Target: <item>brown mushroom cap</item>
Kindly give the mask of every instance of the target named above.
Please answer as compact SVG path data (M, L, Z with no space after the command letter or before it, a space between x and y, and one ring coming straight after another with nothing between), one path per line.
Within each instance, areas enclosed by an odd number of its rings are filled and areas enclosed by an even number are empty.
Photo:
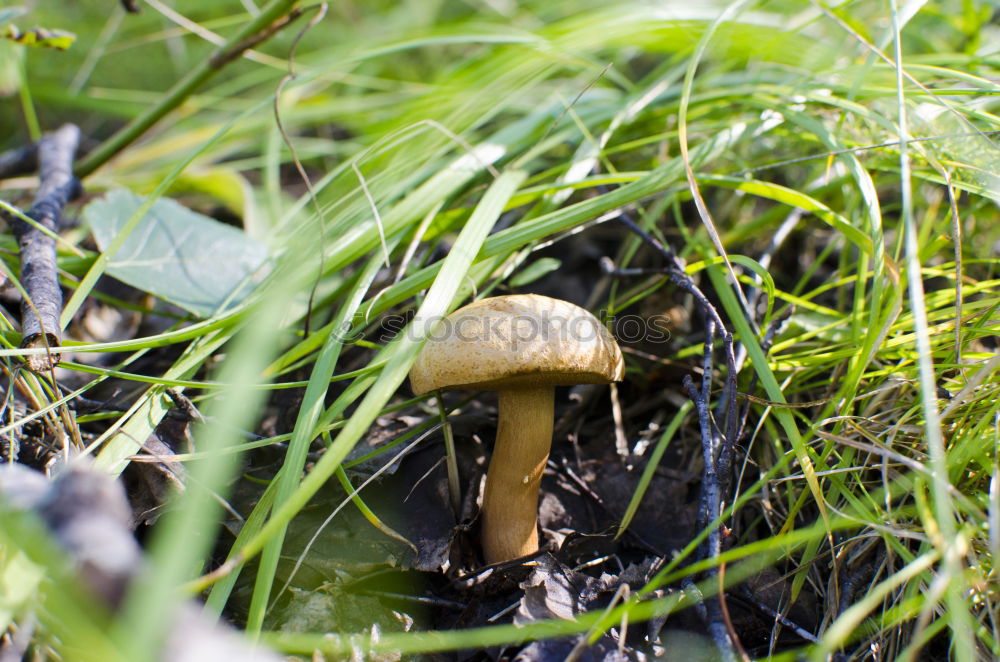
M410 371L412 391L417 395L439 389L497 389L613 382L622 380L624 368L620 349L606 328L589 311L568 302L539 295L511 295L482 299L457 310L435 327Z

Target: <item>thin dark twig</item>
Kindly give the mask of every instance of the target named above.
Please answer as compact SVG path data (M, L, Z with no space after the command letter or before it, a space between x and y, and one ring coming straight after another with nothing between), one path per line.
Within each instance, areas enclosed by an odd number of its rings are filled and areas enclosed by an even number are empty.
M62 305L62 295L58 284L55 240L39 228L20 219L14 219L13 228L20 248L21 278L26 295L22 303L22 348L51 348L59 345L61 333L59 322ZM72 174L73 160L79 142L80 132L75 125L67 124L54 132L43 136L38 147L40 183L34 202L27 215L41 227L53 234L57 229L62 210L66 203L81 192L80 182ZM48 371L59 362L59 354L30 354L26 359L29 369L36 372Z
M180 413L189 421L197 421L203 423L205 422L205 418L190 399L183 395L180 389L174 388L167 388L165 392Z
M703 530L713 522L712 514L718 510L719 495L718 490L716 445L710 419L709 401L711 377L711 349L715 333L715 325L710 320L706 326L705 352L703 356L704 369L701 388L697 388L689 375L685 375L683 382L684 389L695 404L701 435L704 467L698 516L698 527ZM710 531L702 546L702 559L714 558L721 550L721 537L717 528Z
M720 440L713 432L709 403L711 380L712 353L716 327L710 318L706 323L706 335L701 388L696 387L690 375L684 375L683 387L695 405L701 434L704 465L698 513L698 526L702 529L709 527L721 511L722 498L720 489L718 453ZM736 660L734 641L731 637L721 604L722 585L717 599L705 600L705 618L709 633L725 660ZM701 559L717 558L721 553L722 537L718 527L712 527L700 548ZM705 574L718 579L718 570L714 569Z
M655 249L669 263L666 272L672 282L694 298L700 312L708 319L712 319L719 328L726 328L722 320L715 308L684 270L684 265L672 250L665 246L635 223L628 215L623 213L618 219L645 242Z
M281 30L295 21L304 13L305 9L300 7L294 7L262 29L247 36L243 39L227 45L212 55L209 59L210 67L217 70L221 69L231 62L241 57L243 53L254 48L269 39Z
M746 600L756 609L772 618L783 626L791 630L798 636L803 639L812 643L818 643L818 637L793 621L783 614L769 606L755 596L751 590L745 586L741 586L741 591L742 597Z
M37 166L37 155L38 147L36 142L22 147L13 149L0 153L0 179L4 179L18 176L28 174L36 170Z
M635 223L628 214L623 212L617 219L624 224L634 233L658 252L667 260L671 267L680 267L677 257L673 250L665 246L658 240Z
M736 398L736 383L737 369L733 338L731 333L723 328L723 349L726 365L726 376L722 398L719 403L719 408L725 410L725 433L721 441L721 448L719 449L718 472L721 481L720 490L722 495L728 494L733 456L736 445L739 419L738 418Z
M698 412L706 463L703 490L707 489L712 492L718 489L718 501L713 497L702 503L707 510L699 513L699 520L705 527L721 514L722 495L729 484L728 476L739 430L736 402L736 370L733 337L727 330L717 310L688 275L674 252L640 227L625 213L619 219L648 244L661 254L668 263L666 271L672 282L692 296L706 324L706 333L701 392L696 391L689 377L685 377L685 387L695 403ZM716 330L721 331L727 372L723 393L719 406L725 410L725 433L720 437L713 434L713 426L709 412L712 358ZM719 545L709 544L705 551L710 558L721 549ZM723 482L720 486L717 482L721 475Z
M683 264L674 252L640 227L625 213L619 219L666 260L667 265L662 272L678 287L692 297L706 328L704 347L701 385L697 388L689 374L684 377L683 386L695 405L701 433L704 464L698 515L698 524L701 529L707 528L720 517L732 487L731 472L736 445L741 429L736 403L737 369L733 336L727 329L717 310L686 272ZM705 601L705 622L712 637L724 660L736 660L740 645L735 633L725 617L723 588L720 583L720 592L716 599ZM711 413L710 401L716 333L722 337L721 347L726 367L725 381L722 394L716 406L724 425L722 429L716 426ZM702 559L718 558L722 551L722 532L718 526L711 529L698 551ZM707 572L710 577L719 578L718 569ZM613 273L613 265L604 264L604 270Z

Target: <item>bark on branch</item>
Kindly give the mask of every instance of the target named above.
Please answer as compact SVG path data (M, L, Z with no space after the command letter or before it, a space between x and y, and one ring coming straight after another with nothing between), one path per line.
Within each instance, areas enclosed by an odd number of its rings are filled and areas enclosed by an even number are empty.
M59 345L61 333L59 323L62 306L62 295L58 284L55 240L41 228L54 234L57 230L62 210L66 203L80 192L80 183L72 174L73 160L79 142L80 132L76 125L68 124L42 138L37 146L40 175L40 184L33 204L27 215L36 222L37 226L14 218L14 232L20 249L21 279L26 295L22 303L22 348L51 348ZM59 354L30 354L26 359L29 369L38 372L49 370L59 362Z
M698 516L698 528L705 529L722 516L725 502L732 502L731 487L732 463L739 429L736 405L736 384L737 376L733 336L727 329L719 313L706 296L688 275L674 252L640 227L624 212L618 219L664 258L667 266L657 272L670 276L670 281L691 296L705 324L705 336L700 387L688 375L683 380L685 390L694 403L699 423L704 461ZM705 574L719 581L719 594L704 601L704 615L707 627L723 661L734 661L747 658L728 618L724 603L725 593L719 569L712 569ZM721 335L726 371L723 391L713 414L710 401L715 349L715 337ZM723 534L717 526L712 528L699 550L699 560L711 560L719 557L723 550ZM724 421L722 430L716 423L717 419Z

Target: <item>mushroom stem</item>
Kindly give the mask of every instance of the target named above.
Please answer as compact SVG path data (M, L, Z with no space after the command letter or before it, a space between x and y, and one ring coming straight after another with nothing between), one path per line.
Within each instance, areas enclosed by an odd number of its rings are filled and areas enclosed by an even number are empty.
M486 562L497 563L533 553L538 550L537 521L538 500L540 483L551 445L554 411L554 388L549 386L499 390L499 414L497 438L487 477L483 505L482 538Z

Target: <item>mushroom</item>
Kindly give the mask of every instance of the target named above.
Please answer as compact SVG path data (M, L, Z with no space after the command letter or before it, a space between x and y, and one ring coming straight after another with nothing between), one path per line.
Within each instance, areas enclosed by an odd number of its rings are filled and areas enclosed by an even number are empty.
M498 563L538 551L537 520L539 486L550 448L553 428L555 385L604 384L622 380L624 369L621 351L608 331L589 311L568 302L538 295L511 295L482 299L455 311L434 328L408 375L415 395L437 390L498 390L499 412L496 442L487 476L482 509L482 542L487 563Z

